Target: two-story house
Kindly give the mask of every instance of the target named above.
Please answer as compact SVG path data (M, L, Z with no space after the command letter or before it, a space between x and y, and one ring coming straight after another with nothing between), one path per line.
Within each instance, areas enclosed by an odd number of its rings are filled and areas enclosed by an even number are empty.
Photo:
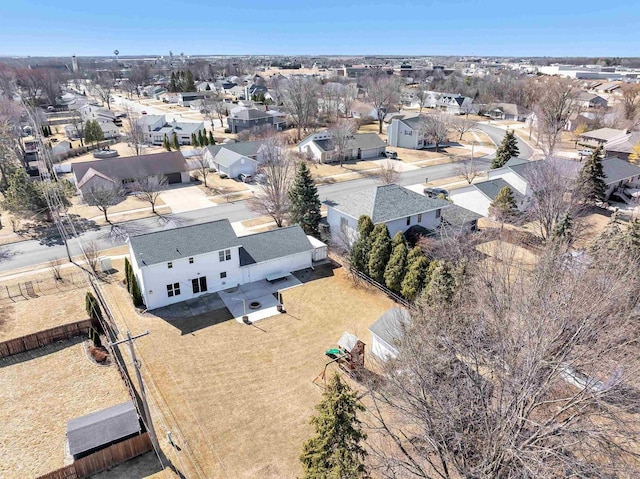
M138 123L143 130L146 143L159 146L163 144L165 135L170 142L175 132L180 145L191 145L191 135L194 134L197 136L199 132L206 133L203 122L178 122L174 119L171 123L167 122L164 115L144 115L139 118Z
M204 148L202 153L203 158L212 169L225 174L231 178L235 178L242 174L251 176L257 172L259 164L263 163L263 151L268 141L254 141L250 142L231 142L218 145L211 145Z
M357 238L357 222L361 215L366 215L370 217L375 225L386 224L392 238L399 231L404 233L411 228L435 232L441 225L443 211L450 207L450 203L444 200L436 198L429 198L399 185L391 184L365 188L342 195L337 195L326 201L327 211L327 221L332 240L337 244L348 246Z
M386 150L386 143L375 133L354 133L347 143L345 148L343 160L364 159L374 159L383 157ZM330 130L325 130L309 135L298 144L298 151L312 158L317 162L324 163L336 162L340 160L335 150L335 147L332 141L332 135Z
M153 309L187 300L247 283L284 276L296 271L311 267L314 248L299 225L241 237L237 236L228 219L154 232L130 237L129 248L132 268L139 285L147 309Z
M229 130L233 133L238 133L242 131L263 127L272 128L278 131L283 131L286 127L286 115L278 111L266 109L265 111L254 108L238 107L231 110L227 120Z
M387 128L388 146L415 149L421 149L429 144L427 137L422 126L424 117L419 114L414 116L406 116L403 118L393 118Z

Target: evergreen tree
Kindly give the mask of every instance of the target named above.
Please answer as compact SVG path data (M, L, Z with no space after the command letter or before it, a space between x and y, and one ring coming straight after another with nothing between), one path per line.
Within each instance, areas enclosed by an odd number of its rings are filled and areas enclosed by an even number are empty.
M180 150L180 145L176 132L173 132L172 135L171 147L177 151Z
M391 254L391 238L387 226L384 224L380 224L375 227L371 236L372 240L368 266L369 276L379 283L384 284L384 273Z
M29 217L36 215L42 217L44 216L49 217L49 211L45 193L45 188L54 186L32 180L23 168L16 168L11 174L7 182L7 187L4 193L4 200L1 204L2 208L10 212L16 216Z
M127 289L128 292L131 293L131 282L130 277L132 273L132 268L128 258L125 257L124 267L125 277L125 282Z
M166 134L165 133L163 140L163 147L168 151L172 151L171 145Z
M130 276L130 281L131 285L130 290L134 306L139 307L143 306L143 301L140 289L135 274L132 272Z
M203 137L202 130L198 130L197 139L197 145L200 146L204 146L204 142Z
M207 146L209 145L209 141L208 139L206 130L205 129L202 135L202 139L200 143L200 146Z
M513 130L507 130L502 142L496 151L495 157L491 166L492 169L503 167L512 157L516 157L520 154L517 144L517 140Z
M86 144L88 144L93 143L95 135L93 121L91 120L87 120L84 127L84 140Z
M503 222L512 216L517 212L517 208L513 193L510 187L504 186L499 192L495 199L490 205L489 210L490 214L500 221Z
M374 229L374 225L370 217L366 215L361 215L358 220L358 233L360 238L364 238L369 239Z
M595 253L601 250L611 250L618 249L623 237L623 230L617 212L613 212L607 225L598 235L593 241L591 245L591 251Z
M193 134L192 132L191 137L191 145L194 146L198 146L198 140L194 132Z
M430 301L434 304L448 303L452 301L455 291L455 281L450 264L446 261L442 261L434 268L428 285L426 291Z
M600 145L586 161L581 170L579 175L578 182L580 190L585 202L592 204L605 201L607 187L605 181L605 177L602 162L602 157L603 151Z
M388 263L385 269L384 278L386 286L392 290L399 293L401 290L401 284L406 272L407 249L402 232L398 232L393 238L392 247L392 253Z
M214 145L216 144L215 140L213 136L213 132L211 130L209 133L209 145Z
M416 246L411 250L407 256L406 267L406 273L401 282L400 292L402 296L411 301L416 299L423 287L426 274L429 263L420 248Z
M178 92L178 85L176 76L175 72L172 72L171 75L169 89L170 92Z
M47 128L49 136L52 136L53 134L51 128L51 126L47 125Z
M572 239L572 230L573 222L570 212L565 212L560 218L556 224L553 229L552 237L554 239L570 243Z
M369 216L362 214L358 220L358 238L352 245L349 256L350 262L352 267L361 272L368 274L368 268L371 246L371 236L374 226Z
M185 73L184 87L183 91L188 92L195 92L196 90L196 86L194 80L193 74L192 74L191 70L187 70L186 75Z
M291 222L300 225L307 235L319 236L319 224L321 219L321 215L320 211L321 205L319 198L318 191L310 172L305 162L300 162L294 182L289 192L289 196L291 203L290 210Z
M98 302L94 295L90 292L87 292L85 298L85 307L87 314L90 318L94 318L99 320L103 319L102 311Z
M366 440L366 436L361 429L361 423L356 414L365 408L358 402L356 393L335 374L328 384L321 401L316 408L318 412L312 419L311 423L315 428L315 435L304 444L303 451L300 457L303 467L303 479L364 479L369 477L364 464L366 452L361 445L362 441Z

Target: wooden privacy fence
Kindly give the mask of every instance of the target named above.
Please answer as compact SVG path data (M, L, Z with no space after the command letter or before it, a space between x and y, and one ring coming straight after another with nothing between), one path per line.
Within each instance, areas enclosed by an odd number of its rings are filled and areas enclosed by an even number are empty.
M88 334L91 323L91 319L87 319L59 326L24 336L0 342L0 358L39 348L61 340Z
M37 479L82 479L113 467L152 450L152 445L148 433L145 433L111 445L106 448L93 453L85 457L78 459L69 465L38 477Z
M384 293L393 300L398 303L408 308L411 307L411 303L407 300L390 289L374 280L367 275L351 267L350 269L350 273L362 279L377 288Z

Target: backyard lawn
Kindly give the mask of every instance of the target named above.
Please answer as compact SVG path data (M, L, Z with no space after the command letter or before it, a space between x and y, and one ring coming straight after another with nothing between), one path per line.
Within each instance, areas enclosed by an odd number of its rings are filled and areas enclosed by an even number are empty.
M266 319L249 326L230 320L226 309L196 317L177 319L162 318L150 312L136 317L123 288L114 281L105 286L110 297L117 302L116 315L121 330L130 329L134 335L147 329L152 333L136 343L152 399L152 413L158 431L170 430L180 452L172 448L161 439L163 449L174 465L190 476L233 478L294 478L302 472L298 459L304 441L312 432L308 422L321 395L321 388L311 382L323 369L327 360L323 351L334 346L344 331L354 333L370 346L371 340L367 327L394 304L383 295L353 283L344 269L324 266L312 273L318 278L282 293L287 313Z

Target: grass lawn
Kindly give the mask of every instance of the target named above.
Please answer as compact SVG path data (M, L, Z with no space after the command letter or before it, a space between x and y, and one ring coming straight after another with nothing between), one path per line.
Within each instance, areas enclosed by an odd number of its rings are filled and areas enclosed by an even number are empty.
M246 326L228 318L226 310L192 318L168 321L151 313L136 317L122 287L113 282L107 285L109 296L118 301L117 319L121 329L130 328L134 334L149 328L151 334L137 343L153 402L152 412L158 430L169 429L182 450L178 452L170 448L165 451L175 465L184 464L184 472L205 471L203 477L251 478L295 478L301 471L298 459L304 441L313 432L308 422L321 395L321 389L311 382L323 370L326 359L323 351L334 346L345 331L356 334L367 344L372 344L368 326L393 303L377 291L354 285L343 269L322 268L317 270L319 278L282 293L287 313L257 322L254 326Z
M65 451L67 421L126 401L130 399L115 365L101 366L95 364L88 358L83 338L75 338L6 358L0 359L0 425L0 478L32 478L62 467L71 462Z
M125 200L108 209L107 213L110 220L115 222L152 216L151 206L149 202L140 199L134 195L127 195ZM103 212L96 207L82 203L80 197L74 197L71 199L72 205L68 210L68 214L73 215L77 215L86 219L91 219L96 223L101 225L106 224ZM156 212L166 214L171 212L170 207L165 207L165 202L159 197L156 203ZM144 208L145 211L135 211L125 217L118 213L123 213Z

